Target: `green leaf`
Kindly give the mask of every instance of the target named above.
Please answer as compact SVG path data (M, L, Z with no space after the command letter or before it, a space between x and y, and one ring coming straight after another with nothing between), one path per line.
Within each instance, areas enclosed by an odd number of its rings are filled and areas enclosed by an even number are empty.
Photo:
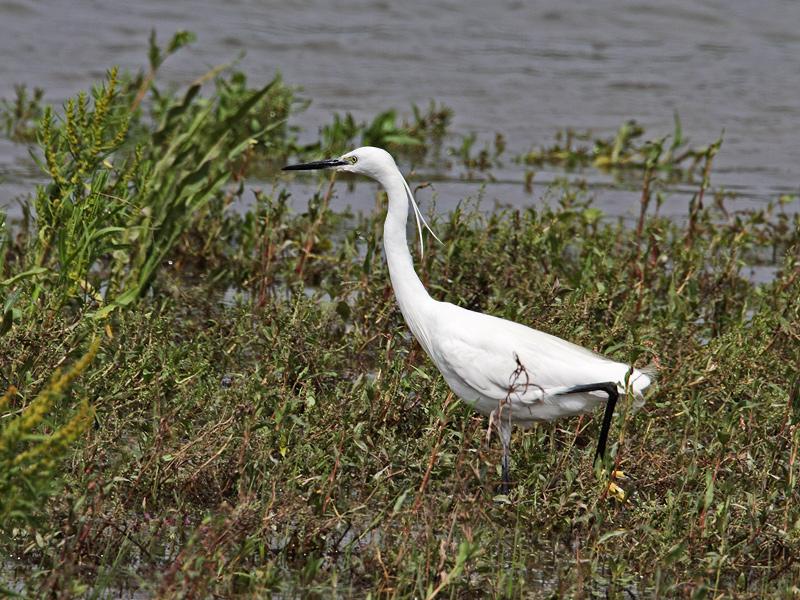
M686 551L687 543L685 539L670 548L665 555L661 561L667 564L670 564L679 560L685 555Z
M629 533L629 531L625 529L612 530L614 531L607 532L600 536L597 542L597 545L600 545L609 540Z
M203 84L196 82L188 88L181 102L171 107L166 113L159 128L153 135L153 142L157 145L161 144L166 138L168 134L173 128L180 117L187 109L199 92Z
M167 53L172 54L184 46L194 42L197 38L195 33L187 30L180 30L174 34L167 48Z
M389 134L383 137L385 142L394 144L398 145L411 146L419 146L423 145L423 141L411 136L403 134Z
M270 90L280 79L276 77L266 85L252 94L239 108L232 116L225 120L220 129L223 131L227 131L235 123L241 120Z
M228 152L228 159L233 160L249 147L258 144L262 138L268 133L283 125L286 121L285 119L281 119L265 127L256 133L241 142L231 150Z
M409 492L409 489L406 489L398 496L393 506L392 512L392 516L396 515L400 511L405 500Z
M582 215L585 221L589 224L593 224L599 221L602 217L604 213L601 209L594 207L590 207L583 210Z
M0 281L0 286L9 286L23 279L30 278L34 277L34 276L46 273L51 272L51 270L47 268L43 267L33 267L33 268L18 274L1 282Z
M704 508L706 511L713 501L714 493L714 474L713 470L708 470L706 473L706 489L704 497Z
M90 240L95 240L103 237L107 235L112 233L116 233L125 232L127 229L123 227L114 226L110 226L92 232L90 236Z

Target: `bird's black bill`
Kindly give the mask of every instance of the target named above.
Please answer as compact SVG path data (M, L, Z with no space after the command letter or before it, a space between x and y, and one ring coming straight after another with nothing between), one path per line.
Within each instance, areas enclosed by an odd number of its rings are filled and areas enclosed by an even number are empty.
M285 171L292 170L316 170L329 168L349 164L345 161L340 159L327 159L323 160L306 163L286 166L281 169Z

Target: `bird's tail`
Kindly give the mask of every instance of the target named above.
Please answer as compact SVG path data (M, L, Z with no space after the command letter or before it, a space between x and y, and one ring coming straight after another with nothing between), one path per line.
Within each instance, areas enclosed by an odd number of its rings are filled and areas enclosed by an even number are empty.
M634 397L633 408L636 410L642 407L645 402L645 392L655 380L657 376L657 370L652 364L639 369L633 369L627 383L633 389Z

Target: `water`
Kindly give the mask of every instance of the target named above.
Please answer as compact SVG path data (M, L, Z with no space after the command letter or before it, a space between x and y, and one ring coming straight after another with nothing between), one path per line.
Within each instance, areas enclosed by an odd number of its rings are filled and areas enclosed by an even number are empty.
M100 80L110 64L135 71L145 64L148 31L154 27L163 43L179 28L196 31L199 41L165 62L160 81L182 86L212 67L246 53L240 64L254 84L268 80L278 68L289 83L300 85L313 104L300 118L309 140L336 110L367 118L392 105L406 111L412 101L422 105L434 98L455 110L454 131L474 131L487 141L499 130L508 137L509 156L550 142L558 128L573 127L610 135L624 119L635 118L654 136L671 133L674 110L680 114L685 131L698 146L714 140L725 130L723 149L716 159L712 184L736 191L746 207L800 191L800 29L800 3L793 0L624 2L601 0L585 3L459 0L387 2L306 0L295 2L201 1L186 5L152 0L44 2L33 0L6 0L0 7L0 97L11 98L15 82L45 87L46 98L57 103ZM24 148L0 141L0 207L30 189L35 172ZM485 187L486 200L525 204L537 200L558 171L538 173L534 198L522 192L522 169L508 162L498 175L505 183ZM634 215L638 193L615 193L603 177L593 176L600 206L612 214ZM477 193L477 186L440 182L437 190L446 203ZM372 207L372 188L353 196L355 207ZM676 190L675 212L685 212L687 190Z

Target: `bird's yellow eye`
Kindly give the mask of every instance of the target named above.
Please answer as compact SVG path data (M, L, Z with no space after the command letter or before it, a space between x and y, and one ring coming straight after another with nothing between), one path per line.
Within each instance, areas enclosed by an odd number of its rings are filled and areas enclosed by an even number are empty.
M351 163L349 164L356 164L358 160L357 156L351 156L346 159Z

